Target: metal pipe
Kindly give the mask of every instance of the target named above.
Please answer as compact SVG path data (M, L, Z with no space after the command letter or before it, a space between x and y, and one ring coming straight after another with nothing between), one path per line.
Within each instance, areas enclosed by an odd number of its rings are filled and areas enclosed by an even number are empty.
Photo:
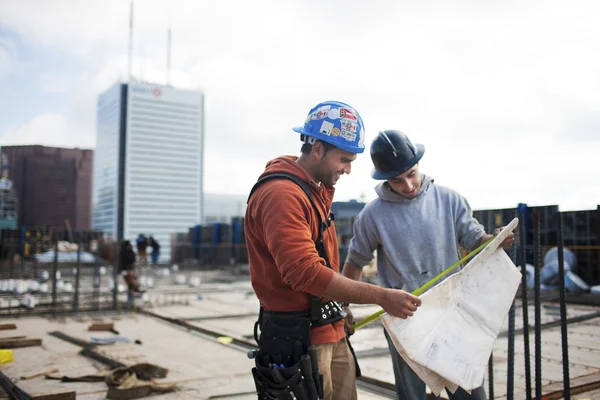
M489 393L488 394L488 398L493 399L494 397L494 378L493 363L494 365L493 356L493 351L490 355L490 358L488 364L488 388Z
M531 377L530 354L529 331L528 302L527 274L526 263L526 219L525 215L522 211L519 216L520 222L519 239L520 261L522 277L521 288L522 295L521 298L522 304L523 322L525 375L526 395L526 400L531 400Z
M535 323L534 327L535 333L535 387L536 399L542 399L542 384L541 345L541 296L540 289L541 285L540 278L541 261L540 238L540 217L539 208L535 208L533 213L534 225L534 261L535 273L534 277L535 303Z
M117 245L117 249L116 253L117 261L113 265L112 273L113 285L113 290L112 297L113 307L116 311L118 304L118 272L119 268L118 267L122 261L120 252L122 244L119 242L115 245ZM121 266L122 269L126 266Z
M509 311L508 320L508 346L507 369L507 392L506 396L507 400L513 400L514 396L514 369L515 347L515 304L514 299ZM510 250L511 260L515 263L516 253L514 245Z
M80 275L81 269L80 271L81 248L81 243L80 236L77 232L77 239L78 237L77 246L78 246L77 251L76 265L75 288L73 306L73 311L77 311L79 307L79 299L80 279Z
M93 280L92 308L97 311L99 307L99 301L101 281L100 268L100 259L97 250L94 255L95 257L94 275Z
M56 235L55 236L55 250L53 267L52 280L52 300L53 308L56 309L57 291L57 283L58 261L58 239Z
M563 371L564 400L570 400L570 389L569 366L568 347L567 326L566 303L565 283L564 254L563 225L563 217L561 212L557 212L557 233L558 256L560 299L560 309L561 335Z

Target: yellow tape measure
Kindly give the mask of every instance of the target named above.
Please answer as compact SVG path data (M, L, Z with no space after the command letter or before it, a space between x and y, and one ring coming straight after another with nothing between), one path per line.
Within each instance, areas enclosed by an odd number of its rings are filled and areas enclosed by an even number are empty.
M410 293L416 296L419 296L432 286L435 283L446 275L458 266L470 258L474 256L487 246L494 238L494 236L474 250L463 258L451 266L446 269L438 275L419 288ZM354 331L358 330L376 320L386 311L382 309L367 317L354 325Z

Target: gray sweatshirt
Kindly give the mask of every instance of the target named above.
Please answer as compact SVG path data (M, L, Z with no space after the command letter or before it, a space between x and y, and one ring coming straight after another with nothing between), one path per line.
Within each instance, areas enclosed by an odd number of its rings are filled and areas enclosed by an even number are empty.
M472 211L466 199L452 189L436 185L431 177L422 175L422 186L416 198L408 199L394 192L385 181L375 188L379 197L367 204L354 222L353 234L346 262L352 263L362 268L372 260L374 251L377 250L377 265L379 278L384 287L397 288L410 292L420 287L460 259L458 244L468 250L472 250L478 246L485 232L483 226L473 218Z

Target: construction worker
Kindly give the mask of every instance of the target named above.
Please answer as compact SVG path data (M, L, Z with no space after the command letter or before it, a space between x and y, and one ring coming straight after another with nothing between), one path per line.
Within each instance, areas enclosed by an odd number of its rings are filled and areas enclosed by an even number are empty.
M319 104L310 111L302 127L294 128L303 142L300 157L283 156L270 161L250 194L244 225L249 261L250 279L261 306L259 318L255 327L255 338L259 344L253 374L259 398L296 399L300 400L317 398L351 400L357 398L355 361L346 338L343 319L345 312L340 302L379 305L392 315L405 318L413 315L421 300L401 290L386 289L373 285L344 278L339 272L339 260L337 238L330 209L334 193L334 186L342 175L350 173L352 161L364 150L364 125L358 112L349 105L334 101L328 101ZM260 326L260 339L257 332Z
M146 237L143 233L139 233L138 237L136 240L136 246L137 248L140 265L146 266L147 264L147 253L148 241Z
M424 146L420 144L414 145L404 133L396 130L380 131L370 148L374 168L372 178L384 181L376 186L377 198L366 205L354 221L353 235L343 269L344 276L357 281L361 280L362 268L372 260L377 249L377 272L383 287L396 288L410 292L422 286L461 258L459 246L466 250L473 250L491 237L474 218L467 200L454 190L435 184L433 178L420 173L418 163L425 151ZM397 397L402 400L426 400L425 384L399 355L386 331L385 334L392 357ZM484 388L480 386L469 395L460 387L455 394L450 394L450 399L486 399ZM501 245L504 249L512 246L515 236L511 234ZM352 316L350 311L347 317L347 325L352 326Z
M122 242L119 256L120 258L119 264L120 270L119 272L122 274L125 281L127 285L128 291L128 298L132 298L132 294L139 292L140 286L139 282L135 273L135 266L136 256L129 239Z

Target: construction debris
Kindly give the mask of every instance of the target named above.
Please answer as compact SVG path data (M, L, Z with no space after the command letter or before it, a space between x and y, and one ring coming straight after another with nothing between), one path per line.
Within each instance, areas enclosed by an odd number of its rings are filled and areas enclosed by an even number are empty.
M31 396L18 387L14 382L0 371L0 386L4 391L6 393L10 396L10 400L34 400Z
M41 346L43 340L38 338L31 339L24 338L20 339L0 339L0 348L5 349L10 349L28 347L37 346Z
M14 355L12 350L0 350L0 364L6 364L11 362L14 361Z
M106 379L109 390L107 394L107 399L124 400L135 399L145 397L153 393L167 393L176 390L176 384L159 384L154 382L146 383L140 383L139 380L147 381L158 378L164 378L168 375L168 370L148 363L143 363L114 370Z
M49 375L49 374L58 372L58 369L53 369L49 370L41 372L26 376L21 376L20 379L23 380L27 380L32 379L43 376Z
M142 398L154 393L166 393L176 391L176 384L172 383L140 382L141 381L149 381L166 377L168 373L167 369L151 364L145 363L141 363L126 367L117 368L110 371L106 371L95 374L80 376L46 376L47 379L52 379L59 380L66 383L71 382L98 382L105 381L109 389L107 396L108 399L124 400Z
M101 382L105 381L107 374L111 372L109 371L99 373L79 376L73 376L51 375L46 375L45 378L49 380L56 380L60 381L64 383L85 382Z
M114 344L118 342L125 343L129 343L130 339L126 337L120 336L115 336L113 337L104 338L98 337L91 337L91 342L92 344L103 345L109 345Z
M121 368L126 366L126 365L118 361L112 359L104 355L97 352L91 348L87 347L80 352L81 356L82 355L100 362L108 366L112 369Z
M65 391L67 392L50 393L46 394L32 395L33 400L76 400L76 391Z
M65 392L52 393L38 394L30 395L29 399L30 398L34 400L76 400L76 391L67 391ZM9 398L5 397L0 397L0 400L9 400Z
M101 322L97 322L95 323L91 323L88 328L88 331L113 331L114 329L114 323L110 322L110 323Z
M91 343L65 334L63 332L57 331L51 331L53 332L48 332L48 335L52 336L78 346L83 347L94 346Z

